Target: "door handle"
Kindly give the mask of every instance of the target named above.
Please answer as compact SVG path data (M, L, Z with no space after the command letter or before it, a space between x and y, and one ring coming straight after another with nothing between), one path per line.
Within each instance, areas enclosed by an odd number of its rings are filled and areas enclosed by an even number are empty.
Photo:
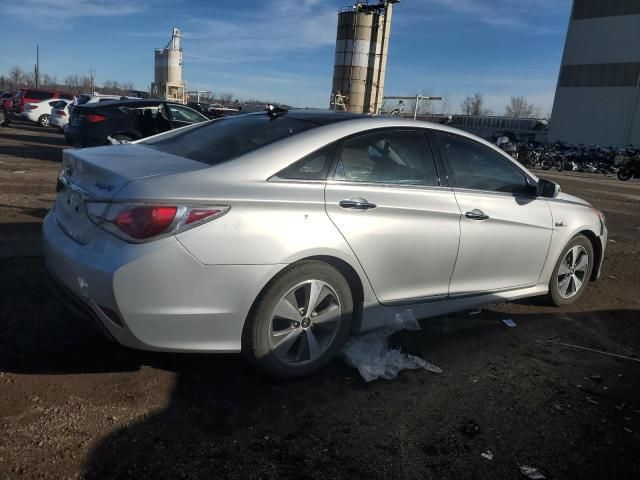
M473 220L486 220L490 218L489 216L485 214L482 210L476 209L472 209L474 210L465 213L465 217L470 219Z
M377 205L369 202L367 200L360 198L354 198L350 199L344 199L339 202L340 207L347 209L364 210L372 209L377 207Z

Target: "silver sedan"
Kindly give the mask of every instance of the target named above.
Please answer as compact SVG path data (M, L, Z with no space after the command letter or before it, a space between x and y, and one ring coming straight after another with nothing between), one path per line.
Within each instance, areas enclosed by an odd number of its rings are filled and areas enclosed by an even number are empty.
M348 335L381 327L398 312L410 308L419 319L497 302L545 294L556 306L575 302L600 274L607 236L603 214L581 199L560 192L558 184L538 178L491 144L461 131L439 125L394 118L356 116L345 113L274 110L226 118L173 131L130 144L65 151L58 182L58 196L43 225L46 264L57 290L69 305L93 320L109 337L126 346L147 350L205 352L243 352L255 365L273 376L290 377L309 374L325 366L340 350Z

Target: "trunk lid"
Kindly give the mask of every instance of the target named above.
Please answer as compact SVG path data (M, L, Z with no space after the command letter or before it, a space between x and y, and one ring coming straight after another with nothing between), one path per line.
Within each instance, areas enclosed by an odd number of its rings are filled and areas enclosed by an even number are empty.
M108 202L128 183L142 178L179 173L208 168L208 165L178 156L165 153L140 145L132 144L125 144L85 149L71 149L63 151L63 159L57 186L58 193L55 203L55 218L62 229L72 238L82 244L88 243L92 238L96 228L87 215L87 202Z

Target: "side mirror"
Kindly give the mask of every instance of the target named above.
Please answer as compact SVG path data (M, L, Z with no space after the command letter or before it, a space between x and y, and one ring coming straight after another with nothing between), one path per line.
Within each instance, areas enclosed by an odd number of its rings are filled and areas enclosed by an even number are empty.
M542 178L538 180L537 189L537 196L541 197L552 198L557 197L561 190L560 185L554 182Z

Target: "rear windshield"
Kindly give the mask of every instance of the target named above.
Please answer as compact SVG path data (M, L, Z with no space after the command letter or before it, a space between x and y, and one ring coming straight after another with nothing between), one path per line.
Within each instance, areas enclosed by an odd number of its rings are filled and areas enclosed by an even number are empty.
M76 105L82 105L88 102L91 98L91 96L87 95L81 95L77 96L75 101L76 103Z
M197 126L144 141L140 143L164 152L184 157L211 165L215 165L240 156L269 144L310 129L320 125L314 122L289 117L285 115L272 119L266 114L256 114L225 118L201 124Z
M53 97L54 96L54 92L45 91L31 90L27 90L24 95L24 98L43 100L45 100Z

